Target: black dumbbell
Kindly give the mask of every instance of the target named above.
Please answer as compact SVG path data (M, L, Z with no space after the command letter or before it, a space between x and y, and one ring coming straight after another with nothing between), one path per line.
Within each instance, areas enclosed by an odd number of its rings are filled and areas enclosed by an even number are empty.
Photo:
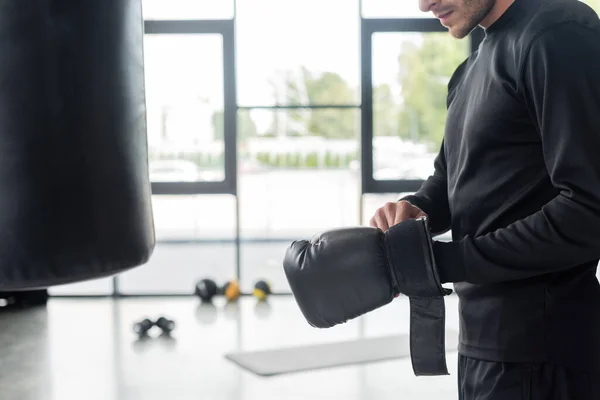
M160 317L156 322L155 325L160 328L163 332L164 334L169 335L174 330L175 326L175 322L164 317Z
M135 324L134 325L133 329L136 334L141 337L147 336L149 330L154 326L154 322L147 318L145 318L145 319Z

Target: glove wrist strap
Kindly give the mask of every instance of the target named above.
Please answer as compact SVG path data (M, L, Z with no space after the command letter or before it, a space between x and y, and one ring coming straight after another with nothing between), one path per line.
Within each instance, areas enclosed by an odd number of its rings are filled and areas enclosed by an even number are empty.
M391 275L395 281L394 286L398 292L405 294L410 300L410 339L411 359L414 373L418 376L449 375L445 354L445 305L443 297L453 292L442 287L432 250L432 241L429 231L427 218L416 220L407 220L389 229L385 235L385 244Z

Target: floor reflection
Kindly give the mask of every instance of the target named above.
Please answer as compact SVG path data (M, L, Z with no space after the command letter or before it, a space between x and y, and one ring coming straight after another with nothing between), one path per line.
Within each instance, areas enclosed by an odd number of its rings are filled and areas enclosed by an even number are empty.
M0 312L0 384L2 400L97 400L210 399L214 400L285 399L397 399L400 392L405 400L455 399L455 377L415 378L409 360L388 361L366 366L351 366L265 378L244 371L224 358L225 353L241 350L257 350L317 343L323 343L408 332L408 306L402 299L365 317L354 320L331 329L316 329L309 326L291 296L273 296L264 302L248 296L230 304L219 298L210 303L200 303L196 298L156 299L51 299L46 307L18 312ZM175 321L175 328L169 336L156 327L140 338L133 330L134 323L146 318L156 321L161 315ZM448 300L448 323L450 328L457 329L456 300L450 296ZM456 361L455 354L449 353L448 362L453 375Z

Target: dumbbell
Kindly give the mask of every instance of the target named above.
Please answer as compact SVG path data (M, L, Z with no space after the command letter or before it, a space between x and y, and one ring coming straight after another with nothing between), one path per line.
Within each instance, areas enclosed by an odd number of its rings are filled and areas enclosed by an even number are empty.
M133 329L136 334L140 337L147 337L150 330L155 326L161 329L165 335L170 335L174 329L175 325L174 321L173 321L161 316L156 322L151 321L148 317L139 322L135 323Z
M175 326L175 322L164 317L160 317L156 322L155 325L161 329L165 335L170 335L173 330L174 330Z
M133 330L138 336L143 337L147 336L148 333L150 329L154 326L154 322L147 318L146 318L141 321L134 324Z

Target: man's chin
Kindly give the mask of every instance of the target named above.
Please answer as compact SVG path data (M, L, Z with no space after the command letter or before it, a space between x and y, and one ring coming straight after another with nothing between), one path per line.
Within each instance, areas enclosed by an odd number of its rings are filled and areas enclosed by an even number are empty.
M462 26L449 26L451 27L447 27L450 34L452 36L457 39L462 39L468 36L470 32L470 30Z

